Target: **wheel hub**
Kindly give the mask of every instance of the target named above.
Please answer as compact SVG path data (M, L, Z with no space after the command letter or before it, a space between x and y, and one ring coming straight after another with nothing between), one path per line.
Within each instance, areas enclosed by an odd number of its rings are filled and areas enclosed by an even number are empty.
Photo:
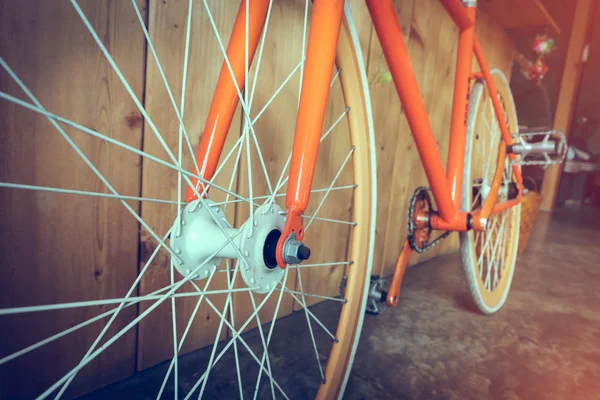
M186 277L193 273L191 279L197 280L207 278L222 262L224 258L237 259L242 278L247 286L259 293L267 293L280 281L285 271L277 266L275 249L285 223L285 217L282 209L276 204L264 204L256 209L252 218L247 220L239 229L232 228L225 217L224 212L213 201L206 199L204 205L197 200L187 204L174 224L171 233L171 248L179 259L174 259L174 264L179 273Z

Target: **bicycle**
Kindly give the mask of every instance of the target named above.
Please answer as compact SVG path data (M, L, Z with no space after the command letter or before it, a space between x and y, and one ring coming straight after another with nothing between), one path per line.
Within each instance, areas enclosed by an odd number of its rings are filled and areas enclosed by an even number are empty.
M192 1L188 2L181 102L178 106L136 0L131 3L146 39L150 69L161 80L175 115L177 135L163 136L77 1L70 3L142 116L153 143L167 153L168 161L47 110L3 57L0 64L29 100L23 100L2 90L0 97L16 108L30 110L47 119L111 193L75 190L10 182L0 183L4 189L72 194L120 201L156 244L125 297L73 302L66 293L53 294L61 300L53 304L25 306L12 298L5 299L0 316L117 304L117 307L30 345L15 334L6 338L11 351L0 360L1 366L103 318L110 320L93 340L86 340L86 355L72 355L66 345L64 359L81 358L58 377L38 398L64 394L80 371L102 353L163 303L171 306L173 343L172 358L157 395L162 396L172 373L174 377L174 397L178 398L178 365L182 347L199 309L208 309L220 318L205 371L194 383L185 396L203 395L214 366L233 345L239 395L287 395L275 378L268 350L284 293L304 312L318 365L317 398L342 397L359 340L365 306L372 295L369 285L373 252L376 208L375 146L368 87L358 36L348 7L342 0L318 1L312 6L311 29L307 33L309 2L305 2L303 30L298 64L253 118L251 114L273 3L267 0L242 1L226 49L207 1L203 1L206 22L218 39L218 54L224 57L195 159L184 113L189 56ZM411 250L424 251L437 241L429 241L433 230L461 232L461 246L469 286L482 312L494 312L504 303L513 276L520 207L523 189L518 154L559 152L558 147L540 149L514 142L513 133L519 131L508 84L499 71L489 69L474 33L475 13L474 1L441 0L461 30L460 36L447 172L442 165L391 2L366 0L369 10L413 133L438 210L434 209L426 188L418 190L411 205L410 238L405 244L389 292L377 292L375 297L397 307L401 282ZM64 129L64 124L156 164L143 165L146 170L158 165L168 168L175 183L174 200L120 195ZM297 118L291 155L285 160L265 161L258 141L270 130L261 128L259 119L298 71L301 83L290 91L299 93ZM321 267L344 279L341 296L304 291L301 269L305 267ZM170 285L135 295L137 286L161 249L169 253ZM506 244L503 272L493 284L477 272L490 240L497 255L498 237ZM483 107L495 118L494 139L484 143L495 164L479 173L476 162L489 158L475 153ZM176 207L165 232L158 234L153 227L160 226L160 212L150 224L126 202L166 203ZM335 332L330 331L308 307L321 298L339 302L341 309ZM317 156L321 142L346 123L348 151L338 158L330 148L326 159ZM237 349L246 349L259 366L255 384L243 386ZM326 368L322 368L314 332L316 325L330 338L331 347ZM181 337L175 300L193 299L193 311ZM139 314L110 338L105 334L130 305L140 308ZM259 330L262 355L255 353L240 334L255 324ZM313 183L321 182L319 162L337 160L338 164L322 188ZM233 143L227 141L238 107L241 111L240 137ZM327 114L336 87L344 102L335 115ZM313 222L325 224L316 243L306 231ZM5 224L13 229L8 244L19 242L18 219ZM235 156L236 162L230 177L223 182L219 174ZM254 188L253 163L266 181ZM332 253L342 247L345 261L325 257L322 253ZM239 311L245 305L242 324L234 322L236 300ZM473 53L481 66L481 74L471 74ZM216 352L226 330L231 336L223 351ZM210 299L226 294L221 311ZM240 292L247 292L252 309L239 300ZM327 196L335 197L340 207L326 207ZM285 208L276 203L287 184ZM296 275L293 289L287 285L290 270ZM213 279L226 289L208 290ZM280 168L278 181L270 181L274 167ZM16 325L9 319L6 331L16 331ZM262 323L272 319L268 332L263 332ZM4 375L18 381L18 377L5 368ZM505 215L497 232L494 219ZM184 167L184 152L194 160ZM326 118L333 122L322 135ZM352 160L352 175L343 167ZM323 193L316 205L308 202ZM278 137L271 134L266 139L272 142ZM277 303L269 300L277 292ZM261 386L263 374L269 380ZM345 177L352 182L337 183ZM250 87L252 67L255 77ZM184 278L175 281L176 272Z

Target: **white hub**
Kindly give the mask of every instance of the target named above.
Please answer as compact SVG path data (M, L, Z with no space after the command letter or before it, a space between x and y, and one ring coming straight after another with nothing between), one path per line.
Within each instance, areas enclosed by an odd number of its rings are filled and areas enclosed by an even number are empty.
M212 201L207 199L204 206L197 200L190 203L182 210L179 221L176 220L172 228L170 244L173 251L180 258L174 260L174 265L181 274L186 277L194 272L192 279L203 279L209 276L221 263L224 258L239 259L239 269L246 286L255 288L257 293L266 293L274 287L282 278L284 270L276 266L269 268L265 262L265 244L270 233L275 230L281 232L285 223L285 218L282 214L282 209L276 204L268 205L264 204L256 209L253 218L253 224L249 218L239 229L232 228L226 219L222 210ZM273 244L272 236L268 242ZM233 243L229 242L227 235Z
M242 251L246 262L240 262L240 268L243 279L248 287L257 287L256 292L261 293L266 293L282 279L285 270L277 266L270 268L265 264L264 257L264 253L265 243L270 232L274 230L283 231L285 223L285 218L281 213L282 209L276 204L269 205L264 204L255 210L253 228L250 233L250 220L246 221L243 228L245 231L242 235Z

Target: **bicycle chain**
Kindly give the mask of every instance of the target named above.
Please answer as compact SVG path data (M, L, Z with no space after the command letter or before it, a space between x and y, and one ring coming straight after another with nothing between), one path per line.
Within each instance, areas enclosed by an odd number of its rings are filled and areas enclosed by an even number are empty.
M549 136L553 134L558 134L560 137L560 142L562 150L563 150L560 159L552 160L549 163L547 160L541 161L542 160L525 161L521 160L512 162L511 165L515 164L520 165L550 165L561 164L564 160L567 154L568 148L567 141L564 133L560 131L552 130L553 131L531 132L525 132L518 134L513 135L514 138L518 138L520 136Z
M408 238L409 244L413 251L419 253L423 253L431 249L444 239L450 235L451 231L446 231L433 241L429 243L424 247L420 247L416 242L414 234L416 227L413 221L414 208L421 193L426 196L426 200L431 212L432 208L431 198L429 195L430 188L422 186L417 188L413 194L410 201L408 213Z

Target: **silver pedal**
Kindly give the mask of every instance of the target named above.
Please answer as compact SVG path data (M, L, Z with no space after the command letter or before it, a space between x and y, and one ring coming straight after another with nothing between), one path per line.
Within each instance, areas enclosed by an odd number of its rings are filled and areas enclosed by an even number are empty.
M373 275L370 280L370 284L366 308L365 312L370 315L379 315L386 309L385 304L387 293L384 289L385 281L380 279L378 275Z
M520 132L512 137L516 139L516 143L510 146L509 152L515 154L519 155L518 160L512 162L513 164L524 165L539 165L544 167L544 169L551 165L562 163L566 156L568 147L565 135L562 132L555 130L549 131L530 131Z

